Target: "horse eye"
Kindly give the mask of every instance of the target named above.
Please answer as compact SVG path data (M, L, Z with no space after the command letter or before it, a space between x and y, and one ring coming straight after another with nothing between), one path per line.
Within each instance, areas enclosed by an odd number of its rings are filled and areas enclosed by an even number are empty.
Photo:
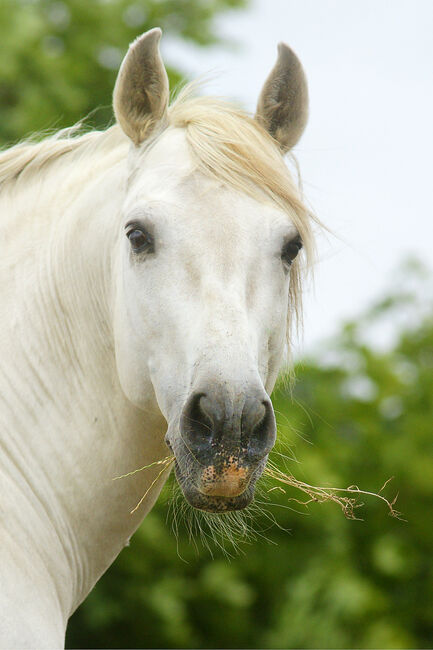
M132 250L136 253L142 252L145 250L151 250L153 247L153 240L150 234L138 227L133 227L126 233L129 240L131 244Z
M303 245L300 236L298 236L286 243L283 248L281 256L283 261L290 266L290 265L296 257L301 249Z

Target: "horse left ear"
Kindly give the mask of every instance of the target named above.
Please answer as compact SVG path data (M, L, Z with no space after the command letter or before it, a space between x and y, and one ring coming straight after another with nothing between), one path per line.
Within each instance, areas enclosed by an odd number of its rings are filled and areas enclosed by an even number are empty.
M167 74L159 52L159 43L162 33L160 28L154 28L136 39L131 45L121 65L117 78L113 95L113 106L116 118L126 135L138 146L146 139L154 128L166 119L169 94L169 86Z
M284 43L279 43L278 48L278 55L277 62L266 80L259 98L255 118L278 142L284 154L299 141L307 122L308 116L308 90L306 77L301 64L294 52Z

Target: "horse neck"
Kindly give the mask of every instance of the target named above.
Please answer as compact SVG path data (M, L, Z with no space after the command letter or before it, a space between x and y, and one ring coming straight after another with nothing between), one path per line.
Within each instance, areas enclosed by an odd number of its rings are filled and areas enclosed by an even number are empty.
M119 163L69 190L67 196L38 207L37 213L44 214L45 238L40 236L37 249L22 264L22 258L8 264L15 277L14 292L0 285L9 317L3 324L2 350L12 361L0 380L0 393L3 399L2 445L5 452L1 459L0 470L12 480L9 500L10 528L17 537L26 536L35 547L35 555L47 566L65 619L76 608L126 543L156 499L166 476L162 475L150 491L141 508L131 517L130 511L158 475L159 467L116 482L113 478L168 455L163 440L165 424L156 404L145 414L131 405L120 388L115 363L111 313L114 288L112 259L117 234L126 162Z

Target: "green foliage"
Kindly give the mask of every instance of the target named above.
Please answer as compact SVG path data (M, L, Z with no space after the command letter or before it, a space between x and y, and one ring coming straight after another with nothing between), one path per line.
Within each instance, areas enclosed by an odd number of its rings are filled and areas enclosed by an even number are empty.
M68 636L69 647L160 647L379 648L431 647L433 632L433 566L431 562L433 491L433 309L427 307L420 273L407 267L401 275L411 280L404 285L396 276L397 291L375 305L365 316L346 326L336 340L314 359L297 365L297 382L292 392L281 382L273 397L279 423L279 445L272 458L275 464L310 484L343 487L354 484L376 492L390 476L396 477L384 490L390 499L399 490L398 506L407 522L390 518L382 501L367 497L363 508L356 512L364 521L347 521L336 504L310 504L308 508L288 499L303 499L303 494L292 490L283 495L269 479L264 479L256 500L265 512L253 514L252 525L265 536L241 545L241 554L230 560L216 549L213 556L191 543L186 523L178 524L178 541L172 532L173 511L162 498L110 570L71 620ZM365 337L368 329L412 314L391 351L375 350ZM417 293L421 295L422 311L418 309ZM165 492L170 499L174 483Z
M118 67L129 44L138 34L159 25L167 35L174 35L204 46L218 40L214 30L214 18L221 11L245 6L248 0L1 0L0 5L0 104L1 108L0 143L6 144L43 129L56 129L72 125L97 108L89 122L96 127L105 127L112 117L111 96ZM168 67L172 88L180 79L180 71Z

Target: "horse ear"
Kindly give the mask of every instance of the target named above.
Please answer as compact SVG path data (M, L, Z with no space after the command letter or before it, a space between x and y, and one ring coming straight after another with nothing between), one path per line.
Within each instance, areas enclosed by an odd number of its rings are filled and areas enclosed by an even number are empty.
M305 74L299 60L292 50L284 43L279 43L278 48L278 57L275 65L268 77L264 85L258 101L257 109L255 118L278 142L284 154L299 141L307 122L308 116L308 88Z
M113 106L116 119L127 136L138 146L146 139L151 131L166 118L169 93L169 87L167 74L159 52L159 43L162 31L158 28L154 28L136 39L131 45L121 65L117 78L113 95Z

